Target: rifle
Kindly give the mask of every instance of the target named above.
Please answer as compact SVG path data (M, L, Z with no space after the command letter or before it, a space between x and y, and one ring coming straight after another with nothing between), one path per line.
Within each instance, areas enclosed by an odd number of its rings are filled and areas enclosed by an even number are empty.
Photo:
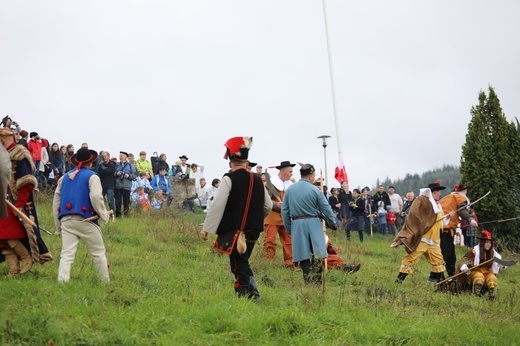
M474 269L482 266L493 261L503 266L512 266L516 264L517 262L513 260L509 261L503 260L497 257L493 257L495 258L490 259L471 267L452 276L448 278L437 283L435 284L438 286L457 277L470 271Z

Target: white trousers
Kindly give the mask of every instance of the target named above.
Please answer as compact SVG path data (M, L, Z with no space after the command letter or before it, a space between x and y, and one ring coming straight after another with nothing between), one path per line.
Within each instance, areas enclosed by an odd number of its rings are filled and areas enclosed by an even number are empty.
M83 222L83 217L75 216L65 216L61 218L62 235L62 247L58 275L58 282L68 282L70 278L71 267L74 260L78 245L82 239L88 250L93 259L95 268L101 281L106 282L110 281L108 270L105 246L102 236L100 227L91 222Z

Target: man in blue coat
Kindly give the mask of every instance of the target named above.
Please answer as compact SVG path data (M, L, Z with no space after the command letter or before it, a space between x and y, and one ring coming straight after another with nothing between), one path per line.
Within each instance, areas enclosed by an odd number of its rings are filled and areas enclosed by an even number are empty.
M300 173L301 177L300 181L288 188L285 194L282 207L282 216L286 230L291 234L292 239L293 261L300 264L303 272L304 282L309 283L321 284L322 280L323 264L322 260L328 256L320 215L324 217L327 224L331 229L336 229L335 222L335 216L328 202L323 193L312 184L315 179L315 168L310 164L301 164Z

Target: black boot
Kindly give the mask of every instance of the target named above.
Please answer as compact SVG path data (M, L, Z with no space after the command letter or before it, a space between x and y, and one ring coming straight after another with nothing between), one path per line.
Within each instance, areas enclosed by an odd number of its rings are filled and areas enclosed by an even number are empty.
M402 273L401 271L398 275L397 280L396 278L395 283L401 284L405 279L408 274L406 273Z
M322 278L324 266L323 265L323 260L321 259L312 259L311 263L311 267L310 274L312 283L317 285L321 285L322 283Z
M248 297L249 293L249 286L242 286L238 288L235 288L235 292L236 292L238 297L241 298Z
M345 264L340 268L344 271L348 272L350 274L357 272L360 269L361 265L362 264L357 264L349 265Z
M260 302L260 295L253 276L250 276L249 279L249 287L248 298L258 302L259 300Z
M428 282L433 283L437 283L441 281L441 276L444 273L438 273L430 272L429 279L428 277Z
M309 260L303 260L305 261L301 261L299 264L302 270L304 282L306 284L310 284L311 282L311 261Z

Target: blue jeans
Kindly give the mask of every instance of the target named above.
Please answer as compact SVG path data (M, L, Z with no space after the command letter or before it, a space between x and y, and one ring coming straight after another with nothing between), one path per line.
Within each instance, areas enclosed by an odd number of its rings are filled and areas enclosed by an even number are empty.
M114 211L115 209L115 204L114 189L110 188L106 189L103 189L103 194L104 198L106 195L108 202L109 208Z
M386 224L381 224L380 222L379 227L379 231L384 237L386 234Z
M36 170L34 174L35 177L38 177L40 173L40 165L41 161L34 161L35 166Z
M468 245L471 249L472 248L476 245L475 236L469 236L467 237L468 239Z
M388 229L388 233L392 235L397 235L397 229L395 224L389 225L391 224L388 224L387 229Z

